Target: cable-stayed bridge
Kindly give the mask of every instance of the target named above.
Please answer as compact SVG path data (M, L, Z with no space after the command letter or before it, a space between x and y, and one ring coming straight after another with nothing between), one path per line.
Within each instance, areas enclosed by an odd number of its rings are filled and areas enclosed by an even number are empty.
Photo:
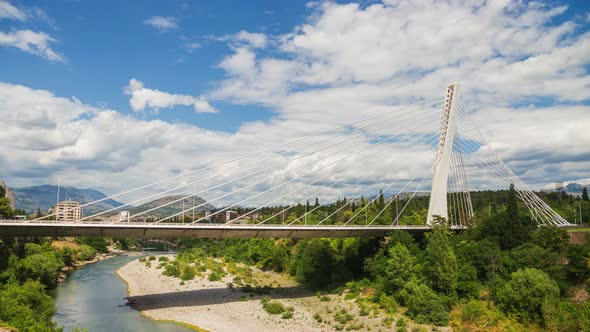
M330 237L383 236L395 228L422 233L442 217L454 229L466 228L474 215L470 192L475 189L507 189L511 184L537 224L563 226L571 225L543 201L502 161L478 128L460 94L460 85L449 85L445 96L427 99L316 133L224 161L211 164L81 205L85 207L115 198L129 201L121 206L68 221L60 220L62 215L55 213L30 221L0 221L0 235L51 236L168 237L252 238L257 237ZM410 202L429 191L428 211L423 225L403 225ZM118 219L114 215L133 206L171 194L187 191L191 193ZM231 218L232 210L245 206L253 206L237 217ZM207 213L200 213L208 203L225 206ZM181 202L182 209L153 217L157 212L165 211ZM198 196L207 197L206 203L195 203Z

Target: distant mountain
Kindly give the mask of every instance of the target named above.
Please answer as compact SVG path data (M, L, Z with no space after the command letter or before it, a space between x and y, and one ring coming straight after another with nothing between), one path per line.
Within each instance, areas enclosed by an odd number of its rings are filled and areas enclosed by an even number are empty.
M571 193L580 193L582 192L585 185L584 185L577 183L569 183L564 188L566 192Z
M11 192L14 198L16 208L23 209L28 213L32 213L36 212L38 208L45 212L49 210L56 203L57 197L57 186L47 185L20 188L11 188ZM72 187L60 187L60 201L68 199L79 202L83 204L107 197L105 194L93 189L80 189ZM92 214L123 205L124 204L112 199L107 200L85 207L84 208L84 215L88 215Z
M169 205L147 213L146 216L155 216L160 217L169 216L183 211L183 203L182 198L185 197L184 202L184 209L190 209L193 205L193 197L185 195L174 195L163 197L158 199L130 209L132 215L149 210L149 209L154 208L167 203L175 202ZM203 205L194 209L197 212L215 209L214 206L206 202L203 198L195 197L194 200L194 206Z

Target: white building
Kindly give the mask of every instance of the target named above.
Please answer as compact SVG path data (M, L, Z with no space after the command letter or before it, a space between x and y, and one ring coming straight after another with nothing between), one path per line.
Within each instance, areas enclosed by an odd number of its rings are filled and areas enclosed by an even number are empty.
M82 208L79 202L74 201L70 200L60 202L55 206L51 209L50 213L55 215L57 221L77 221L82 218Z

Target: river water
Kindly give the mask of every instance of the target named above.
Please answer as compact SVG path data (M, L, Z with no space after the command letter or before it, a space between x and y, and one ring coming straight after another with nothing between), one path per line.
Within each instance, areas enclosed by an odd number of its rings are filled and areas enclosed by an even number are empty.
M144 317L137 311L127 306L119 307L126 302L127 286L115 272L120 267L130 261L139 258L130 256L116 256L84 267L71 273L66 280L53 291L53 295L56 301L57 311L54 317L59 326L65 327L65 331L70 331L75 327L86 328L90 331L106 331L113 332L118 331L173 332L183 332L192 330L173 323L160 322Z

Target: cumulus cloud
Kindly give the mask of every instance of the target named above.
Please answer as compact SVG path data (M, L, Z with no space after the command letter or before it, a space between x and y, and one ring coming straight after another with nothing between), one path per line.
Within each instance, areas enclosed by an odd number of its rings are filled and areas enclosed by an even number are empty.
M213 107L211 106L205 98L201 96L197 97L179 94L173 94L154 89L145 88L143 82L135 79L131 79L128 86L124 90L125 93L131 96L129 103L133 111L137 112L144 111L147 107L157 112L160 108L169 108L180 105L185 106L193 106L196 113L215 113L218 111Z
M264 105L276 113L269 121L246 122L233 134L205 130L189 124L172 124L157 120L146 121L111 110L100 109L43 91L8 85L0 88L0 116L11 117L14 109L31 109L0 134L0 159L8 165L0 169L0 175L14 183L48 182L46 178L73 172L80 175L70 185L96 186L109 192L132 187L265 148L388 111L424 98L443 94L448 84L457 81L464 84L463 99L472 109L475 122L504 161L533 188L540 188L556 180L585 182L590 164L590 142L584 133L590 119L589 94L590 35L573 20L555 18L565 13L565 7L518 1L417 1L403 0L360 6L356 4L317 3L310 7L311 15L288 34L276 36L239 32L224 38L232 51L217 63L226 76L203 96L182 95L146 88L142 82L132 78L126 90L133 110L160 109L183 105L206 111L211 107L206 100L222 100L244 105ZM326 166L314 176L326 176L306 193L323 190L318 196L328 199L356 194L372 185L366 196L378 193L400 176L404 183L432 164L433 147L423 142L410 151L392 145L385 148L376 160L359 155L347 161L356 165L337 173L340 164L329 164L351 152L340 152L313 165L316 169ZM311 169L303 167L288 175L279 173L303 165L309 159L290 160L295 155L285 154L265 164L284 163L280 167L218 189L204 196L208 199L271 175L277 177L216 204L229 204L298 176L304 177L281 189L284 194L315 178L304 174ZM421 135L437 135L440 110L436 110L427 126L411 129ZM201 189L250 172L251 167L199 184ZM248 161L232 163L195 177L200 178L246 165ZM488 174L472 183L478 188L498 186ZM244 204L253 206L277 195L275 191ZM359 138L351 140L362 151L368 151L372 145ZM71 107L75 112L63 117L50 110ZM303 197L300 191L286 199L290 201ZM47 96L47 101L37 105L38 96Z
M152 16L144 21L144 24L151 26L159 30L164 31L170 30L172 29L176 29L178 26L175 18L171 17L156 16Z
M6 1L0 1L0 19L12 19L14 20L23 21L27 19L26 13L14 6L10 3Z
M16 30L9 32L4 32L0 31L0 45L15 47L25 52L43 57L48 60L58 62L64 62L64 57L51 48L50 44L55 43L56 40L43 32L37 32L26 29L27 30Z
M281 119L303 121L318 120L323 123L342 123L362 112L369 115L381 112L389 105L402 103L443 93L448 84L457 81L464 84L464 98L476 111L484 129L498 146L512 146L512 149L501 149L500 153L518 171L528 170L527 180L538 184L568 173L556 165L588 166L563 151L574 142L580 142L581 130L568 122L569 116L588 117L588 109L538 106L546 104L583 103L590 99L590 77L587 72L590 61L590 33L584 32L575 20L553 20L566 12L567 7L515 1L479 1L463 3L450 1L387 1L362 7L357 4L316 3L309 18L290 33L275 37L276 42L262 52L248 45L236 46L235 41L229 40L233 52L218 63L228 76L210 96L243 104L263 104L278 112ZM530 140L521 138L524 132L518 129L527 121L532 125L571 129L572 135L564 135L561 130L542 129L536 134L528 132ZM506 130L493 130L499 122L491 121L500 106L507 118L515 121L501 121ZM529 156L533 154L548 156L526 165L518 162L519 156ZM588 154L587 144L575 144L577 156ZM540 141L539 135L550 135L540 144L524 143ZM525 114L533 114L535 109L544 110L535 116L519 117ZM553 116L538 117L548 112L553 112ZM521 104L531 104L530 108L522 109ZM569 175L574 179L580 174L573 172ZM546 171L533 171L544 167Z

